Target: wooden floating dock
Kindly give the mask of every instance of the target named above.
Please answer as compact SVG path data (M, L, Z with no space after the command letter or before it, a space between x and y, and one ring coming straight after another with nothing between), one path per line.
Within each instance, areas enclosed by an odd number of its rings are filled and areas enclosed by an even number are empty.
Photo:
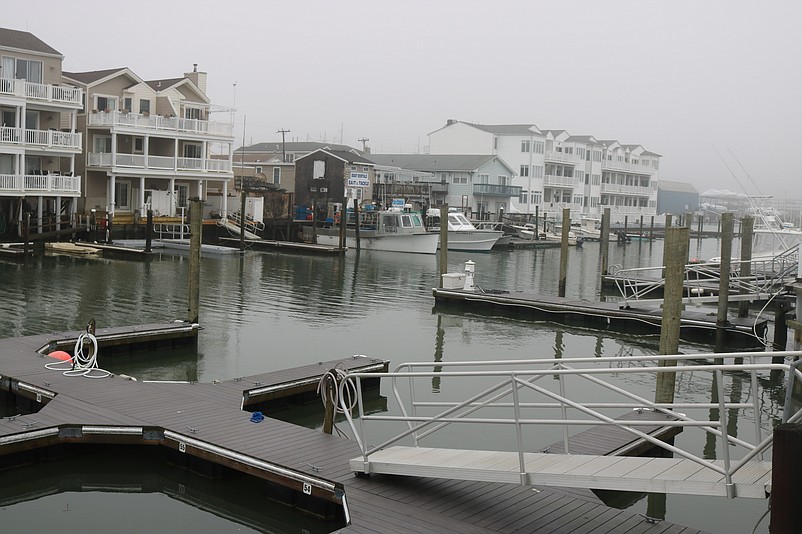
M526 487L495 482L470 482L441 479L385 476L355 477L348 464L360 451L354 441L267 417L260 423L250 422L251 414L241 408L249 401L259 401L312 388L315 380L331 368L386 370L387 362L365 357L354 357L209 384L131 381L119 376L100 379L67 376L45 368L45 351L74 343L81 331L0 340L0 392L28 397L38 410L33 413L0 419L0 457L50 446L77 446L83 443L161 446L179 466L205 460L266 480L270 486L292 492L292 504L329 518L345 533L503 533L521 531L598 532L623 533L635 528L642 533L662 533L673 526L653 522L631 511L608 508L596 498L549 489L536 492ZM163 343L172 333L179 341L194 335L183 323L97 330L102 368L104 351L136 343L140 335L147 345L157 337ZM694 529L674 529L689 534L701 532Z
M246 248L263 251L268 250L278 250L285 252L320 253L325 254L339 254L344 252L348 249L342 249L336 246L273 240L263 240L245 240L245 244ZM223 245L235 248L239 247L241 241L237 238L220 237L219 240Z
M595 328L606 329L628 332L660 332L663 310L657 305L641 308L631 306L622 309L617 303L596 302L520 292L468 290L433 288L433 294L438 305L456 305L462 309L502 311L516 317L540 317L555 321ZM682 312L680 334L680 339L715 343L716 333L716 315L697 309L687 309ZM725 338L729 346L757 346L755 332L760 338L766 335L768 321L734 317L725 328Z

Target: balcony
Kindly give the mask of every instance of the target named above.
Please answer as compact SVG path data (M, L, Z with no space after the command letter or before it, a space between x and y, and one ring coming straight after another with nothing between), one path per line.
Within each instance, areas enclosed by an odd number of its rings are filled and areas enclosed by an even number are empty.
M0 145L6 144L22 146L33 149L40 148L49 148L66 149L72 151L80 151L82 144L82 133L77 133L63 132L55 130L31 130L27 129L2 126L0 129Z
M572 188L578 186L578 179L574 177L553 175L548 174L543 177L543 185L546 186L568 188Z
M576 164L584 162L583 158L576 155L562 152L550 151L545 152L545 161L548 162L566 163L571 164Z
M654 173L656 170L649 166L640 164L634 164L622 161L618 161L602 160L602 170L618 171L636 174L650 175Z
M231 162L221 159L210 159L163 156L135 154L89 153L87 159L87 167L93 167L112 168L110 167L163 171L215 173L230 173L232 169Z
M34 83L23 80L2 78L0 81L0 94L10 95L15 96L29 100L35 101L68 105L77 109L82 106L82 90L70 87Z
M602 183L600 189L601 193L611 194L630 195L649 197L654 191L651 187L633 186L616 184L606 183Z
M77 176L42 175L28 175L0 174L0 195L51 195L80 196L81 192L81 177Z
M520 197L523 188L520 186L500 185L492 184L473 184L473 195L480 195L504 197Z
M187 119L176 117L166 117L158 115L152 116L146 116L142 114L126 113L115 111L107 112L93 112L87 115L87 125L92 126L97 126L165 131L180 133L200 134L231 137L232 131L232 125L226 123L206 121L197 119Z

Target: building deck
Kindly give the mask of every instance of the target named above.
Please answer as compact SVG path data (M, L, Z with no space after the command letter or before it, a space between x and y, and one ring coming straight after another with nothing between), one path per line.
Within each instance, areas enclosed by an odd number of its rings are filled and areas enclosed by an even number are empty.
M597 302L519 292L445 289L433 288L436 304L453 304L463 309L504 311L517 317L537 317L570 324L579 324L588 327L629 332L660 332L662 318L662 308L655 304L641 308L631 306L622 309L617 303ZM681 314L680 339L712 343L716 343L716 316L704 310L686 309ZM728 346L756 346L756 336L763 338L767 330L767 320L732 317L725 328L725 338Z
M29 398L42 405L39 412L0 419L0 455L51 445L75 443L120 443L160 445L181 454L209 460L273 482L309 498L322 500L344 511L351 523L340 530L349 533L463 533L527 531L550 532L629 532L633 526L646 533L665 532L668 527L689 534L700 531L651 522L631 511L610 509L593 498L549 490L538 492L512 484L387 476L355 477L347 462L360 454L356 442L268 417L260 423L250 422L251 414L241 409L247 396L259 398L258 388L285 388L286 392L334 367L360 368L384 364L381 360L361 357L332 361L296 369L207 384L194 383L138 382L116 376L100 379L64 376L61 372L46 369L43 350L75 341L80 331L0 340L0 388ZM110 343L117 338L159 331L186 327L183 323L97 330L102 367L104 335Z

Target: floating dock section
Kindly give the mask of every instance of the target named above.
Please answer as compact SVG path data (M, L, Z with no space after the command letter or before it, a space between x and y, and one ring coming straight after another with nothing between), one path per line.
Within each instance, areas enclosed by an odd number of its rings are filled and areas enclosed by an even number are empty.
M648 307L638 308L632 305L622 309L617 303L596 302L558 297L553 297L521 292L469 290L433 288L436 305L455 306L463 310L502 312L517 318L538 318L593 328L613 330L632 333L652 333L660 331L662 319L662 308L653 303ZM687 309L682 312L680 334L681 339L699 342L716 343L716 315L701 309ZM728 346L741 347L763 346L760 341L767 333L767 321L748 318L731 318L725 329L725 338Z

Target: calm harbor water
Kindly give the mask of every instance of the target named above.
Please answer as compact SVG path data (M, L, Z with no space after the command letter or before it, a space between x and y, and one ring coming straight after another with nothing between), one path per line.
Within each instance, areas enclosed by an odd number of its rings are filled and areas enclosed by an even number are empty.
M402 362L656 354L660 336L626 335L546 322L533 322L435 309L430 289L437 285L438 257L350 251L345 258L249 252L244 257L207 255L202 259L199 351L153 354L99 361L103 367L143 379L197 380L208 382L360 354L391 360L391 368ZM150 262L48 255L27 265L0 262L0 290L5 306L0 318L0 337L18 336L70 329L81 329L93 317L101 327L183 319L186 315L188 259L180 254L160 254ZM63 524L67 503L71 520L79 517L84 531L106 532L108 521L132 507L153 509L171 528L198 532L247 531L250 527L227 520L224 513L198 509L191 499L181 499L165 488L149 493L58 493L37 499L24 499L0 508L0 522L21 525L37 520L33 532ZM489 254L449 253L450 272L462 272L467 259L476 262L476 283L483 288L528 291L557 295L559 249L494 251ZM766 501L670 496L666 500L666 520L714 532L750 532L768 506ZM589 243L570 251L567 297L599 300L599 244ZM660 265L663 241L610 244L610 265L640 267ZM325 526L284 518L280 512L269 511L276 523L253 528L278 532L325 532ZM45 488L54 468L67 477L76 474L74 466L24 467L23 479L43 479ZM691 257L707 258L718 255L719 242L713 239L691 241ZM712 352L712 347L682 343L681 352ZM313 421L301 410L281 417ZM631 506L645 515L646 498ZM767 400L777 396L768 383L764 389ZM709 386L700 385L700 400L709 394ZM628 387L646 388L634 378ZM768 532L765 519L757 532ZM114 471L114 460L108 460L108 468Z

